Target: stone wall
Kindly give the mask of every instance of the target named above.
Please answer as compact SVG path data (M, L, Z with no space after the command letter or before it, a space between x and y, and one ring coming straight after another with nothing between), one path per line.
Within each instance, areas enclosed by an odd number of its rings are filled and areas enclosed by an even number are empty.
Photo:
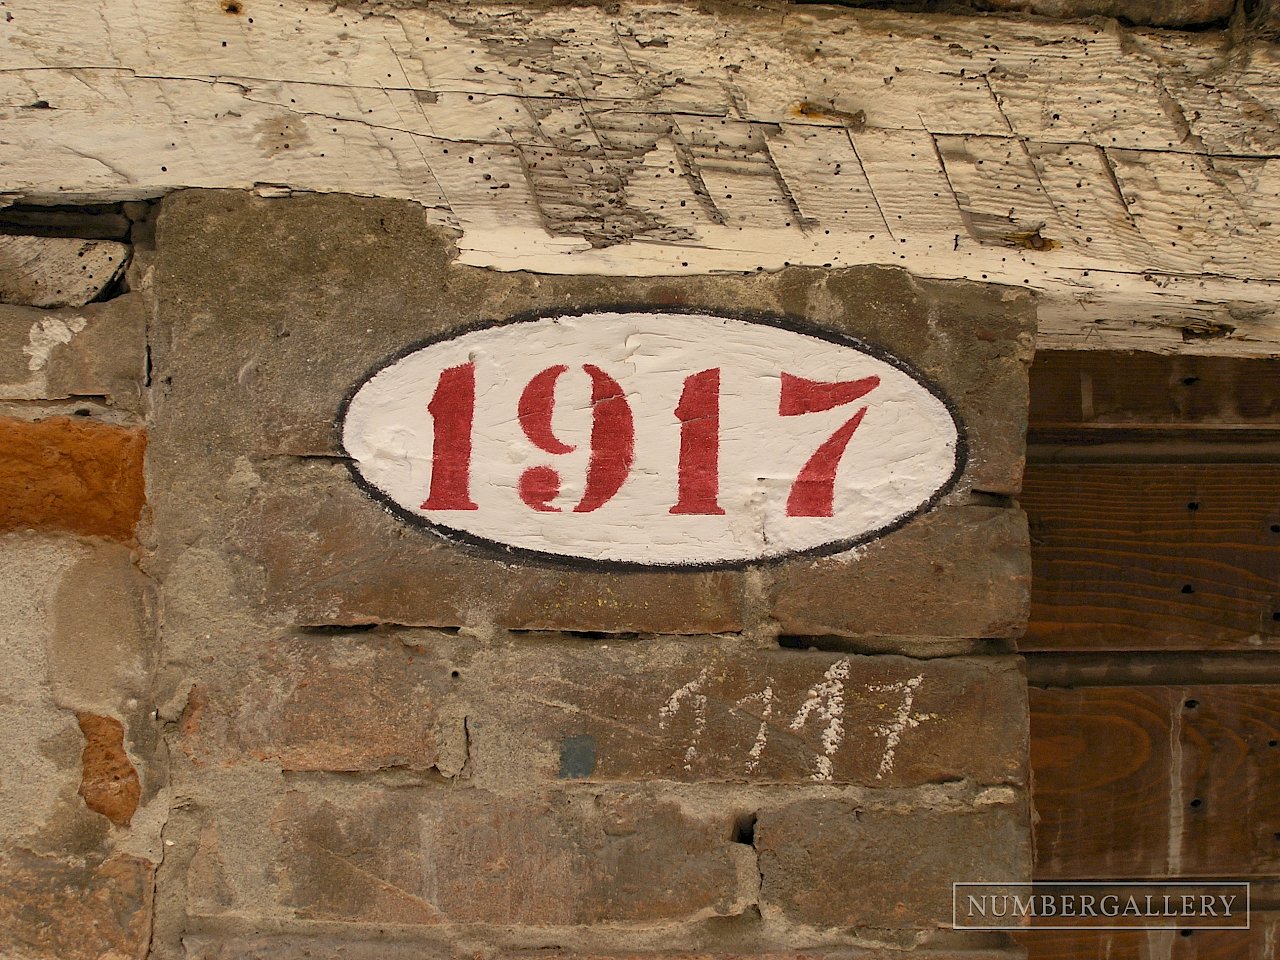
M152 582L140 571L139 526L145 526L144 482L147 312L136 286L142 276L125 243L19 237L27 252L27 275L6 274L0 318L0 558L6 581L0 592L0 834L0 952L9 957L144 957L150 937L156 866L162 860L161 835L171 804L153 686L156 643ZM120 214L118 231L145 233ZM133 215L145 221L148 206L131 204ZM92 279L80 266L96 260Z
M0 516L9 582L4 591L6 773L0 781L10 882L0 895L0 953L26 957L791 956L998 957L1012 950L1003 935L951 931L951 882L1030 877L1026 683L1012 645L1028 618L1029 558L1025 517L1019 507L1034 310L1029 295L990 284L920 280L895 269L790 269L768 275L625 279L502 273L457 265L450 235L407 202L191 190L133 210L128 271L87 305L3 307L5 414ZM875 343L912 364L950 397L968 432L969 455L959 480L933 509L887 536L839 555L692 572L542 564L448 541L398 520L353 483L334 423L344 396L375 365L422 338L534 310L601 308L622 303L782 314Z

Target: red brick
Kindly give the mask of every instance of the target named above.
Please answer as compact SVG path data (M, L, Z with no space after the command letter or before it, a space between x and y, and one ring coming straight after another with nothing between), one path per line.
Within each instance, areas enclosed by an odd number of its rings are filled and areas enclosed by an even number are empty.
M58 416L35 422L0 417L0 524L0 531L29 529L66 531L83 535L95 535L131 541L145 501L143 467L146 438L145 431Z
M142 960L147 954L150 939L154 866L145 860L120 854L99 862L43 856L18 848L0 856L0 944L0 956L36 960L100 960L107 957L123 960Z
M1011 882L1030 879L1031 859L1029 818L1025 793L1001 787L984 797L960 787L947 799L942 787L929 803L912 806L832 799L798 800L780 808L760 812L755 831L762 880L761 903L764 915L814 927L931 929L951 925L953 881Z
M123 740L124 729L122 724L114 718L79 712L76 716L85 741L82 759L82 781L79 793L89 808L107 817L118 826L128 826L138 806L140 791L138 775L125 750Z

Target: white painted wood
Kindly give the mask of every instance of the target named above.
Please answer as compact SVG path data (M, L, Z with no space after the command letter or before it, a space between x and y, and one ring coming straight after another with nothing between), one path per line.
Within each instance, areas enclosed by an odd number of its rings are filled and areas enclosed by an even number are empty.
M403 516L495 543L555 556L659 566L738 563L824 548L846 550L900 524L956 480L964 460L957 423L943 400L902 367L855 347L776 326L719 316L636 312L544 318L482 329L423 347L380 370L357 390L343 418L343 445L364 481ZM616 383L627 439L618 484L604 502L587 502L601 403L585 365L593 365ZM793 507L804 470L819 449L851 422L854 428L835 452L826 486L828 515ZM716 377L710 403L696 404L697 421L706 427L701 443L685 450L685 427L676 415L691 378L708 370ZM824 384L862 381L845 400L795 407L785 401L785 374ZM546 442L521 400L549 367L553 372L552 443ZM461 495L439 506L435 473L465 446L468 481L450 487ZM532 473L554 471L556 493L531 504L523 485ZM472 378L473 401L441 386L446 371L465 367ZM702 466L704 499L681 497L681 476ZM465 432L441 428L438 416L472 410ZM441 437L466 438L442 451ZM694 508L672 512L678 501Z
M129 247L118 242L12 235L0 235L0 303L18 304L45 308L82 306L96 298L119 274L128 261Z
M0 143L0 194L32 202L142 198L185 186L345 192L416 200L434 221L456 229L462 262L505 270L644 275L776 269L786 264L895 264L927 277L984 279L1030 287L1045 296L1041 346L1129 348L1256 355L1280 352L1276 283L1280 282L1280 121L1280 53L1270 44L1230 50L1220 34L1141 31L1115 25L912 15L813 6L705 9L656 3L543 8L445 2L404 9L240 0L236 14L209 0L8 0L0 56L5 135Z

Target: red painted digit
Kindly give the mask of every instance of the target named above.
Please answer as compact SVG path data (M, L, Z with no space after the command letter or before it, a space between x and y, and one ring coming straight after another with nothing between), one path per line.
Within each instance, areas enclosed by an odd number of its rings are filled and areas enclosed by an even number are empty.
M678 501L668 512L683 515L724 515L725 511L718 505L720 426L720 368L711 368L685 378L682 394L674 412L681 425L678 467Z
M584 493L574 512L592 512L607 503L618 491L629 475L634 457L634 427L631 409L618 382L595 365L586 364L582 367L592 381L592 422L589 459ZM531 378L521 395L517 408L522 429L531 442L545 452L558 455L572 452L577 448L558 439L552 429L556 381L568 368L562 364L545 369ZM551 502L560 492L560 475L550 466L535 466L524 471L517 484L518 493L525 504L540 512L560 512Z
M552 432L552 417L555 399L554 395L556 383L559 377L569 369L566 365L557 365L548 368L535 375L526 386L520 397L517 410L523 431L530 440L541 449L551 454L566 454L574 451L577 447L561 442Z
M526 469L521 475L518 481L518 493L525 504L539 512L560 512L559 508L550 503L558 496L560 489L560 476L553 468L546 466L537 466Z
M786 516L829 517L833 515L834 487L838 465L850 441L868 409L864 406L823 443L804 465L791 488L786 509ZM780 416L793 416L829 410L858 400L880 384L879 376L872 376L853 381L819 382L785 373L781 375Z
M522 430L531 442L546 452L559 455L572 452L576 448L561 441L553 434L552 423L555 400L555 388L558 378L569 369L566 365L560 364L546 368L532 377L522 392L517 405L518 416ZM526 469L518 480L517 491L523 502L537 512L559 512L559 508L551 504L560 491L560 476L552 467L537 466Z
M595 365L583 364L592 381L593 420L591 434L591 454L586 477L586 485L582 499L573 509L578 513L591 512L608 502L618 491L629 476L634 456L634 426L631 408L618 382Z
M475 398L475 364L468 363L443 370L427 408L434 424L432 468L428 498L421 505L422 510L478 510L478 505L469 497L469 485Z

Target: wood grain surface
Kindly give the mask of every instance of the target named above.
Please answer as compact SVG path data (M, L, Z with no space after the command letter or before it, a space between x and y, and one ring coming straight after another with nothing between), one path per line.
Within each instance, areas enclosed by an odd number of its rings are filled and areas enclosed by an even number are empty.
M269 200L300 191L341 192L414 201L433 222L456 229L461 262L504 270L634 276L886 263L926 276L996 282L1042 292L1041 346L1266 356L1280 350L1280 132L1251 116L1273 109L1280 62L1270 44L1237 51L1215 31L1181 33L1128 27L1114 21L1035 23L997 17L947 17L769 2L698 7L658 3L511 8L485 3L391 4L374 17L298 0L253 5L156 0L7 0L3 84L11 109L0 157L8 197L38 204L146 199L187 187L248 189Z
M1071 351L1039 351L1031 372L1030 426L1032 443L1043 436L1065 437L1074 434L1075 441L1095 440L1118 431L1193 430L1202 435L1218 431L1228 435L1251 429L1280 430L1280 358L1241 361L1233 358Z
M1031 623L1022 650L1161 650L1274 649L1280 646L1280 464L1040 463L1029 465L1021 501L1029 516L1032 540L1033 582Z
M1204 685L1031 690L1033 801L1036 812L1037 880L1274 877L1280 867L1280 690L1274 686Z
M1217 931L1211 930L1113 931L1064 930L1017 933L1014 937L1027 952L1027 960L1275 960L1277 937L1280 932L1280 914L1269 912L1254 914L1249 931Z

